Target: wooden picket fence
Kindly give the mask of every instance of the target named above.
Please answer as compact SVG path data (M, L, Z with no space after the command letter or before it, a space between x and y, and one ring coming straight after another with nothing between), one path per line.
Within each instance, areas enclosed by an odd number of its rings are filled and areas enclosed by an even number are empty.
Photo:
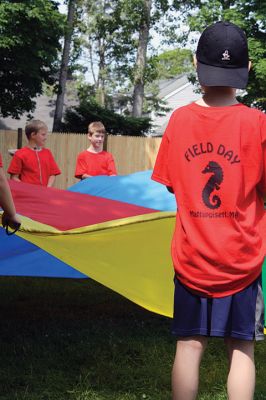
M119 176L139 171L151 169L153 168L159 146L161 142L161 138L145 137L136 137L109 135L107 139L107 150L113 154ZM77 154L88 147L88 140L86 134L63 133L52 133L48 135L47 143L47 147L51 149L52 153L62 172L56 179L55 188L65 189L77 182L74 176ZM12 157L7 150L17 148L18 132L9 130L0 130L0 150L2 154L3 162L6 171ZM26 139L24 133L22 136L22 146L26 145Z

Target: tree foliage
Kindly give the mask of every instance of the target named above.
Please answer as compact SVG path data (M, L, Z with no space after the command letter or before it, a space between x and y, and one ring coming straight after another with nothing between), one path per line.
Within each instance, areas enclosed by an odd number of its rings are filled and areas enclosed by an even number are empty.
M137 53L135 65L134 70L134 85L133 96L132 115L136 117L141 117L143 112L144 95L145 77L145 72L147 60L147 53L151 20L151 16L152 0L143 0L141 3L142 9L140 14L141 16L140 23L138 29L138 40Z
M128 116L123 116L105 108L104 108L94 101L88 100L82 100L79 106L67 109L64 118L65 122L62 127L62 130L68 132L74 132L87 133L87 128L89 123L100 120L105 126L108 133L116 135L141 136L149 134L151 127L151 123L149 118L136 118Z
M130 44L126 44L127 40L125 35L123 19L124 15L121 6L121 0L83 0L83 11L82 18L79 25L82 36L81 42L84 49L84 53L88 60L88 69L91 73L93 78L95 91L95 99L100 105L109 107L110 105L107 100L108 94L114 91L117 85L121 84L121 75L119 70L122 61L124 67L127 58L126 53L131 53L132 45L130 38Z
M172 50L168 50L154 57L153 58L153 62L156 73L156 80L170 79L182 74L191 72L193 67L192 58L192 51L188 49L183 49L177 48Z
M73 36L75 20L77 9L77 0L69 0L68 4L68 8L67 23L64 36L64 43L62 56L60 68L59 77L57 88L57 96L54 117L53 127L53 131L59 131L62 120L63 114L64 97L65 97L67 77L70 58L72 37Z
M42 93L42 87L43 81L51 85L54 81L58 51L60 48L59 40L62 34L64 17L59 13L56 2L48 0L32 0L14 1L2 0L0 4L0 104L0 113L3 117L10 116L17 118L23 113L33 111L35 104L33 98Z
M87 48L89 55L89 68L94 79L95 99L98 103L112 109L117 105L117 101L124 103L131 103L131 107L128 107L128 113L133 107L133 93L136 85L140 85L141 96L144 96L143 106L145 111L148 95L150 106L154 105L154 109L158 109L158 99L154 94L151 101L149 82L156 80L157 72L152 56L157 55L157 49L152 46L150 28L157 29L162 20L169 19L173 8L172 1L168 0L151 0L151 10L147 7L146 0L83 0L84 13L80 26L83 33L83 45ZM149 33L148 42L141 42L143 28ZM150 54L147 60L147 46ZM161 33L163 39L163 29ZM141 57L137 56L141 53Z

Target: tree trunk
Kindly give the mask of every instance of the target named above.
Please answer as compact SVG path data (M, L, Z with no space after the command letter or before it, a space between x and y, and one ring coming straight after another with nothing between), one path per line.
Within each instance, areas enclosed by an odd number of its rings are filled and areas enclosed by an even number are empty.
M92 42L91 38L89 36L89 44L88 48L89 52L89 58L91 71L93 79L94 84L95 86L97 82L94 69L93 59Z
M143 15L142 20L140 25L139 38L139 42L138 46L136 63L134 81L133 106L132 115L135 117L141 117L142 115L144 96L144 77L146 65L147 46L148 44L150 24L150 19L152 0L143 0Z
M105 67L106 69L105 60L105 46L104 39L99 39L98 43L99 51L99 68L97 86L96 84L97 99L100 106L105 107L106 105L105 84L106 74Z
M76 4L77 0L69 0L68 8L67 25L64 41L64 45L62 58L60 70L59 81L55 112L53 126L53 132L60 129L63 113L64 98L65 94L67 77L69 59L70 57L70 47L73 33L75 12Z

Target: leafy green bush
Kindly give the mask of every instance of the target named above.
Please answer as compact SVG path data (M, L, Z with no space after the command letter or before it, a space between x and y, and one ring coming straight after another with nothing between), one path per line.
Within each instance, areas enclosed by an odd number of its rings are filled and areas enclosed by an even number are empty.
M86 100L82 100L79 106L72 107L66 110L64 118L65 121L62 125L61 131L72 132L86 133L88 125L89 124L94 121L100 121L105 125L106 129L109 134L117 135L140 136L148 135L151 129L151 122L150 118L136 118L128 116L123 116L112 111L104 108L95 102Z

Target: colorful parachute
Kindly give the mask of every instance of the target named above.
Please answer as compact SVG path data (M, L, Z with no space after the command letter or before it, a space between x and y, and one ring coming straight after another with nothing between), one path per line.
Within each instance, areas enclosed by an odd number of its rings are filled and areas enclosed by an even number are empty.
M110 288L148 310L167 316L172 316L173 288L173 269L171 265L170 244L175 221L175 198L166 191L164 187L150 180L150 171L116 177L94 177L76 184L68 191L43 187L11 181L10 185L18 212L22 220L22 229L15 235L6 237L4 229L0 228L1 243L0 266L0 275L75 278L84 278L89 277Z
M176 206L175 197L167 192L166 188L162 185L150 179L152 171L148 170L127 175L108 177L110 176L96 176L91 179L83 180L69 188L70 191L88 194L105 198L124 202L137 205L142 207L146 207L162 211L176 211Z
M0 275L57 277L74 278L80 278L89 277L112 289L138 304L152 311L168 316L172 316L173 274L170 256L170 244L175 218L175 212L161 212L155 209L89 195L51 188L47 188L11 181L10 184L17 210L22 217L22 229L15 235L7 237L4 230L0 229L2 247L0 267ZM165 196L172 196L163 190Z

